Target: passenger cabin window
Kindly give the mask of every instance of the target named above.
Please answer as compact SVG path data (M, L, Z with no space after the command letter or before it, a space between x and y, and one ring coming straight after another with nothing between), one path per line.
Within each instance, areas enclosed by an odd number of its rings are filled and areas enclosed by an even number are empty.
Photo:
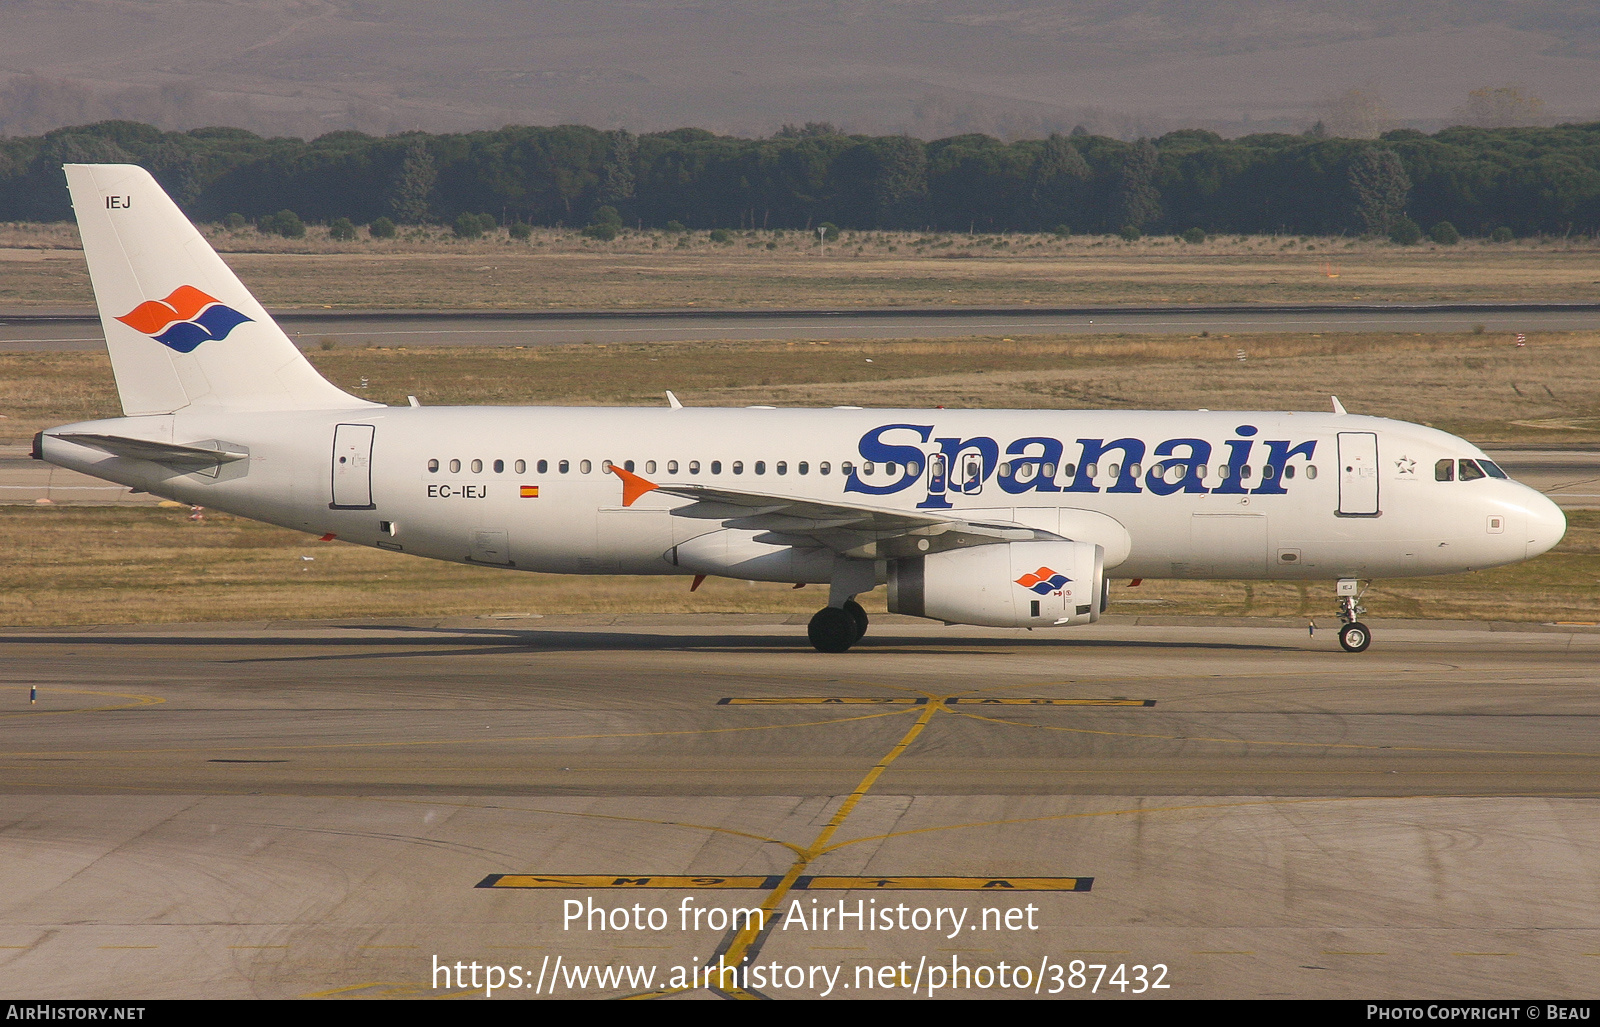
M430 459L427 464L427 468L430 473L437 473L441 463L436 459Z
M514 463L514 472L518 474L523 474L526 470L526 461L519 459Z
M548 461L543 459L542 459L537 462L536 469L539 474L544 474L548 473Z
M787 462L783 461L778 461L775 465L775 470L778 475L786 475L788 468Z
M874 463L871 461L865 461L862 466L862 473L866 476L871 476L874 472Z
M721 461L712 461L710 466L711 474L720 474L722 469Z
M1305 478L1314 480L1317 476L1317 469L1315 465L1308 465L1305 470Z
M1441 459L1436 462L1435 469L1435 481L1446 482L1454 481L1454 461L1450 459Z
M797 470L800 475L807 475L809 472L809 464L805 461L800 461L797 466Z
M496 473L503 473L505 465L503 459L496 459L493 463L493 471Z
M818 470L819 474L825 476L830 475L830 465L828 461L819 462Z
M732 473L737 474L743 474L743 461L734 461L732 464Z
M666 465L666 469L667 473L672 474L678 473L678 462L675 460L669 460Z
M569 473L570 467L570 461L563 459L558 464L559 473L564 474Z
M609 472L614 465L609 459L601 461L601 469L602 473Z
M1284 479L1293 479L1295 476L1296 470L1293 465L1286 465L1283 470L1283 475Z
M690 461L688 465L688 470L690 474L696 475L700 474L701 466L699 461Z
M756 461L754 465L754 472L759 475L764 474L766 469L765 461Z
M656 472L656 462L652 460L645 463L645 473L652 474Z
M471 469L473 473L481 473L483 469L483 463L481 459L475 459L471 461Z
M849 461L845 461L840 463L840 474L848 475L853 472L854 467L853 463Z
M453 473L459 473L461 467L461 463L459 459L452 459L449 463L449 470Z
M589 474L592 470L592 463L588 460L582 460L579 465L579 471L583 474Z

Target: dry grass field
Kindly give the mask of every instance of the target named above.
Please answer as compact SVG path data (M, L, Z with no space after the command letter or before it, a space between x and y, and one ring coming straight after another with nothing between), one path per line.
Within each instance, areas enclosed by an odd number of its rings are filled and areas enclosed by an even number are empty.
M666 389L697 405L884 406L919 408L1327 409L1333 393L1352 411L1428 423L1485 444L1600 442L1600 336L1600 332L1532 334L1523 349L1499 334L1252 334L1235 338L1126 335L885 341L715 342L504 348L310 348L307 356L333 381L373 399L398 405L414 394L427 404L548 404L657 405ZM119 414L108 358L103 353L0 353L0 438L19 443L46 426Z
M736 232L728 243L712 243L706 233L627 232L610 243L584 239L575 232L540 229L527 242L513 241L502 231L479 240L457 240L442 230L409 230L394 240L330 241L322 228L300 241L246 231L210 231L212 241L261 300L272 309L789 308L966 305L1093 305L1600 300L1600 246L1592 239L1532 239L1497 245L1479 241L1411 247L1341 238L1226 236L1193 246L1165 236L1130 242L1107 236L988 235L851 232L823 248L806 232ZM0 225L0 307L90 308L93 301L75 230L71 225Z
M365 376L372 399L402 404L410 393L430 404L660 404L668 387L692 405L799 405L1325 409L1334 391L1352 411L1425 421L1483 443L1600 443L1600 337L1599 333L1533 335L1524 349L1492 334L1428 335L1251 336L1239 339L1126 336L881 342L723 343L416 350L347 347L307 354L331 379L351 389ZM691 595L684 579L585 578L524 574L442 564L336 543L215 513L194 524L181 509L0 506L0 623L28 625L283 618L584 613L760 612L807 614L823 601L818 590L714 580ZM1367 597L1373 616L1547 621L1600 619L1600 514L1579 513L1560 549L1530 564L1458 577L1379 583ZM41 427L119 413L107 358L95 353L0 354L0 438L20 443ZM1113 613L1304 616L1333 626L1331 588L1263 583L1147 581L1137 589L1114 587ZM868 608L882 609L881 589Z

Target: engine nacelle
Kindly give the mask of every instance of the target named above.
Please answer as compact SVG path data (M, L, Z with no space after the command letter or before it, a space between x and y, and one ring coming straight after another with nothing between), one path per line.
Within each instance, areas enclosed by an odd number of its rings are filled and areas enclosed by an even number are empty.
M1104 548L1091 542L1022 541L951 550L923 557L890 561L889 568L888 612L942 620L948 623L1001 627L1065 626L1097 622L1105 603Z

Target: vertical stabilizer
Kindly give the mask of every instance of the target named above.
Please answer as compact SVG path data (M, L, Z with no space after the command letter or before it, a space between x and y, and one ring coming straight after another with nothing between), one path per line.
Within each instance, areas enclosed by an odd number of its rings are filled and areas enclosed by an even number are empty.
M128 416L191 410L286 410L364 407L374 405L344 392L322 378L144 168L131 165L65 165L65 170L123 409Z

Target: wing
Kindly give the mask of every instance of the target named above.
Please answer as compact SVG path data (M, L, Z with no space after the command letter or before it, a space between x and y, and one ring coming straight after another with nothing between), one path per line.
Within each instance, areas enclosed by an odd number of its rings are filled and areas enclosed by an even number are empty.
M887 509L861 505L806 499L693 484L670 483L657 485L614 464L609 470L623 480L625 507L651 491L692 501L671 511L674 516L720 521L724 527L758 531L755 540L766 544L829 549L844 556L866 559L900 558L1001 542L1062 539L1059 535L1011 522L976 521L938 513Z

